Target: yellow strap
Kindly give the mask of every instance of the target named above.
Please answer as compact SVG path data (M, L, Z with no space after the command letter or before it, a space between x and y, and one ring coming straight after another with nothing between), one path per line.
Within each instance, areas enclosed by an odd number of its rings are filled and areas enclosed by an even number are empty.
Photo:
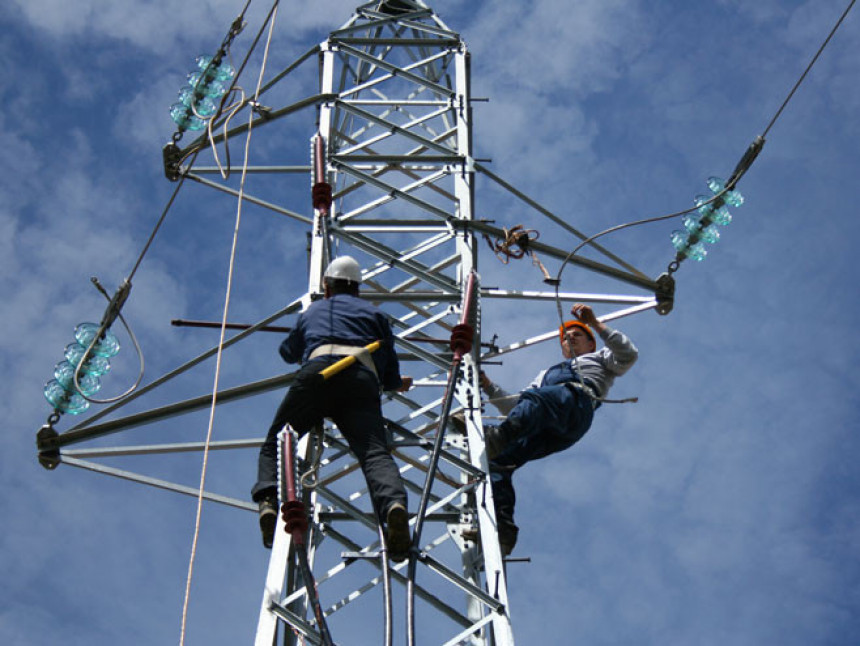
M355 363L358 359L357 355L351 355L343 358L331 365L319 372L325 380L347 368ZM381 346L381 342L377 340L364 347L363 351L370 353L374 352Z

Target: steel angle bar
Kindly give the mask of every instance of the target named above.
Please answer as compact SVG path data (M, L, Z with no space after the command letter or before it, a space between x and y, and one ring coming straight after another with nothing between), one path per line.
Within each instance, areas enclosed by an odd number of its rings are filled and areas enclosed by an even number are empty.
M450 100L430 99L394 99L385 98L381 99L348 99L352 105L371 106L389 106L397 108L404 106L444 106L453 107Z
M373 171L373 176L380 176L395 171L412 178L417 178L420 176L411 170L401 167L395 167L389 168L387 167L380 170ZM456 202L456 196L436 184L429 184L427 188L439 194L452 202ZM341 199L355 190L363 186L363 183L356 181L348 187L341 188L335 195L335 199ZM407 151L406 155L415 159L419 159L423 158L423 151L427 149L423 146L417 146L411 150ZM456 129L450 129L433 138L434 142L438 142L446 140L456 134ZM358 213L368 210L365 206L349 212L348 215L352 217ZM350 141L355 141L351 138L340 132L341 137ZM375 154L373 148L367 149L368 154Z
M197 498L201 496L199 489L139 474L132 472L66 456L61 453L60 461L68 465L133 482ZM202 495L203 499L235 508L256 512L257 508L255 504L229 497L203 491Z
M448 511L436 512L427 517L430 522L458 523L462 513L459 509ZM318 516L320 523L340 522L353 520L348 514L335 511L319 511ZM416 486L419 492L421 488ZM410 482L409 484L415 484Z
M193 172L186 173L187 178L230 195L251 203L262 207L282 215L284 215L309 225L313 224L313 219L253 196L245 192L241 193L234 189L202 177Z
M428 12L422 11L413 12L393 18L399 27L398 31L409 30L421 31L435 35L446 37L457 37L458 35L447 27L432 10ZM436 27L427 23L417 21L418 18L432 18L433 22L440 26ZM384 16L388 14L379 14L370 10L367 15Z
M373 514L363 512L347 500L347 499L336 493L329 487L319 485L314 489L318 494L333 503L342 510L351 516L350 517L364 525L375 532L377 527L378 523L373 520Z
M439 145L445 146L445 144L441 143L456 136L458 132L458 128L455 126L449 126L447 130L435 135L432 140L435 143ZM406 152L407 156L417 159L431 158L430 154L425 156L424 151L428 149L424 146L419 144ZM447 111L441 115L443 119L446 119L450 111ZM439 157L447 157L444 154ZM451 200L455 199L452 195ZM374 152L371 148L370 152Z
M484 617L474 623L469 627L465 629L441 646L455 646L468 643L467 639L493 620L493 614L486 614Z
M391 266L383 263L377 263L365 280L366 283L374 286L380 291L388 292L392 296L396 296L402 293L416 293L405 291L420 283L419 277L410 276L400 283L388 289L382 287L375 281L371 281L371 276L375 276L390 270ZM455 254L441 260L430 266L430 272L439 273L459 262L459 256ZM436 304L429 304L426 309L422 308L416 308L413 314L401 317L400 321L405 324L408 319L418 315L425 315L429 308ZM430 243L426 248L432 248L439 245L433 244L436 240L449 240L450 236L443 234L434 238L430 238L424 242ZM454 300L459 303L459 294L453 295L440 295L440 300L447 302ZM453 326L440 321L440 326L450 330ZM420 253L423 246L414 248L416 252ZM414 251L410 250L406 255L412 256Z
M370 579L362 586L349 593L328 607L325 614L329 616L340 610L370 591L384 581L382 576L377 576ZM425 548L427 551L434 549L449 539L446 537L439 537L432 543L428 544ZM336 574L333 570L329 570L330 576L326 575L323 579L331 578ZM400 581L395 575L396 570L390 569L393 579ZM425 595L434 596L434 595L425 589ZM340 565L335 568L344 569ZM360 550L359 553L364 552L364 550Z
M484 360L507 354L549 340L558 338L558 330L553 330L509 345L487 353L482 355L482 360ZM655 309L657 305L656 300L655 300L636 306L598 317L600 321L606 322L633 315L651 309Z
M459 303L459 295L436 292L417 291L400 291L380 297L376 302L401 302L411 311L392 321L392 325L399 330L406 329L409 325L409 321L417 317L429 318L434 308L441 307L449 308L454 304ZM453 326L441 319L438 323L439 327L449 331ZM418 303L426 303L423 307Z
M498 612L504 612L505 608L504 604L494 597L482 589L461 576L422 550L417 559L430 569L469 595L480 601L490 608Z
M370 186L382 191L384 195L364 204L360 209L338 218L338 222L350 220L356 218L362 214L389 203L397 199L401 199L427 212L446 220L454 217L452 213L414 196L409 193L417 189L431 186L437 181L450 175L450 171L442 170L403 187L397 187L379 179L371 174L333 160L332 165L336 166L340 171L356 179L361 185Z
M485 474L481 469L462 459L448 451L442 450L440 457L453 466L473 478L482 478ZM425 441L429 443L431 442L420 435L420 431L412 431L393 421L396 431L411 439ZM428 430L432 427L432 423L423 427Z
M448 231L424 238L419 244L407 249L396 250L379 242L375 243L384 252L384 257L379 259L367 277L372 278L394 268L388 257L394 252L401 261L414 263L415 267L420 269L419 273L403 279L401 283L387 289L387 291L402 289L412 280L416 285L420 282L428 282L427 277L428 272L439 276L439 280L446 280L448 285L456 285L455 279L442 273L438 268L444 268L448 266L451 255L436 261L435 265L427 266L420 263L415 259L454 241L455 236ZM365 243L373 243L374 239L358 234L352 234L351 240L359 240Z
M397 456L405 462L424 473L428 473L429 467L426 463L429 459L429 455L425 455L417 460L405 454L401 451L397 451ZM453 467L465 472L471 470L469 465L448 450L444 450L440 455L441 459ZM444 472L439 471L436 476L437 480L453 488L461 487L463 483L455 479ZM421 492L421 488L414 483L410 483L410 489ZM431 493L431 500L437 501L439 495ZM471 481L467 484L470 487L474 486L475 481ZM442 511L438 515L435 511L433 517L439 515L441 520ZM452 509L459 509L459 508L452 504ZM422 445L426 442L422 440L420 443ZM483 477L483 472L478 475Z
M602 322L606 322L623 318L652 309L656 309L657 305L656 299L637 306L634 306L623 310L619 310L599 317Z
M395 450L395 455L409 466L400 469L401 474L405 474L409 469L414 468L426 474L429 467L423 463L427 461L427 456L417 459L413 458L401 450ZM452 479L443 473L437 474L437 479L452 487L458 487L461 483ZM407 489L420 494L423 490L415 483L408 481ZM443 519L444 514L437 514L438 519ZM431 495L434 500L438 498L435 493ZM401 444L397 447L405 447L410 445Z
M428 283L441 289L447 293L458 294L457 284L447 278L434 275L427 267L414 260L402 259L401 253L383 244L368 237L357 234L346 234L337 231L337 236L347 241L353 246L373 256L387 264L392 268L396 268L416 277L423 282Z
M374 115L374 120L364 120L369 124L352 133L347 139L354 144L350 148L345 148L336 155L332 156L332 159L355 157L359 151L370 150L368 156L373 152L372 145L385 142L398 134L394 127L410 131L419 126L423 126L427 122L447 115L452 109L451 104L447 106L416 118L404 124L395 124L387 119L388 115L392 114L393 110L386 110L380 115ZM371 125L381 126L383 130L381 134L365 139L357 139L370 129ZM410 151L409 157L420 159L424 158L422 151L428 148L424 145L420 145L417 151ZM435 142L439 135L426 128L429 134L433 135L434 139L430 140ZM360 103L350 101L349 106L356 106ZM420 141L427 141L424 137L420 137ZM447 155L441 156L449 156L453 152L449 150Z
M570 256L570 252L536 241L529 241L529 249L555 258L559 260L566 261L584 268L640 287L652 291L656 291L657 285L655 281L638 273L630 273L589 259L578 255ZM458 221L456 225L503 239L507 236L504 229L488 224L485 221Z
M444 310L435 314L427 313L430 315L425 319L414 325L396 334L397 338L405 337L409 337L416 333L421 331L425 328L436 323L445 317L450 316L451 313L447 307Z
M407 350L411 353L440 369L444 369L450 363L445 361L435 353L426 350L419 344L400 337L395 337L395 344Z
M435 307L444 306L448 308L452 306L450 304L460 302L456 299L444 296L440 300L443 302L428 302L425 308L420 308L416 306L408 308L413 311L401 316L397 324L398 329L404 329L409 325L409 321L417 317L428 317ZM438 320L438 324L440 328L450 331L453 326L449 323L443 320ZM415 339L418 341L424 342L424 339ZM408 294L412 292L404 292Z
M471 625L471 621L461 613L418 585L415 592L418 596L446 616L462 626L466 627ZM350 551L361 551L360 546L332 527L326 527L326 534L344 546ZM405 565L401 565L391 569L392 578L402 584L406 584L406 577L400 571ZM444 541L440 539L436 543L429 545L424 549L433 549ZM369 562L381 570L381 565L378 560L371 559Z
M437 248L440 245L451 240L452 236L448 233L439 233L439 234L425 238L410 248L397 252L401 258L411 259ZM363 280L368 283L374 278L392 269L391 264L384 260L379 260L363 274ZM420 282L420 277L409 276L401 282L390 288L384 288L384 291L394 292L404 290ZM459 258L455 253L429 267L433 273L437 273L457 262Z
M451 504L454 499L462 495L475 488L477 482L468 482L461 485L447 495L441 498L436 502L427 507L424 515L425 521L432 517L444 507Z
M312 57L319 54L321 50L320 44L316 44L292 63L277 74L270 80L261 86L259 95L262 96L289 74L293 72L301 64Z
M481 172L533 208L584 242L588 237L567 222L544 207L505 181L482 164L475 162L475 170ZM589 246L599 251L622 267L642 278L649 277L619 257L595 242L590 242Z
M435 421L436 415L432 412L435 407L439 405L439 401L431 402L420 404L410 398L400 395L392 395L391 399L396 400L404 405L412 411L394 422L398 424L403 424L421 417L427 417Z
M442 301L446 303L456 303L460 300L459 295L444 292L434 291L408 291L404 292L393 293L375 292L371 294L362 291L362 297L375 303L390 302L402 302L406 304L413 302L430 302L431 305L436 304L434 301Z
M435 151L440 154L450 154L451 149L413 132L405 127L386 120L372 113L352 105L348 101L338 100L336 104L337 109L347 112L365 121L377 124L383 128L390 130L392 135L397 134L414 141L423 147Z
M202 442L166 444L84 449L66 449L62 455L80 458L107 457L194 452L207 450L207 444ZM263 438L259 439L213 441L208 444L209 451L251 448L259 448L263 443Z
M208 394L153 409L84 428L65 432L52 439L50 448L56 448L125 430L209 407L212 402L212 395ZM222 404L288 386L292 381L294 373L285 374L217 392L216 404Z
M389 14L369 9L365 7L361 7L356 12L363 18L373 21L369 24L365 23L358 23L355 28L366 29L370 27L380 27L384 25L391 26L395 24L400 24L403 20L401 16L393 16ZM428 18L433 16L432 10L427 9L414 12L409 12L409 15L418 18ZM343 28L333 33L338 33L345 30Z
M307 108L316 106L320 104L334 101L338 98L336 94L321 93L311 96L279 109L268 112L263 116L235 127L223 134L213 135L211 141L206 135L197 138L181 151L182 159L196 151L204 148L211 143L216 144L220 143L226 139L230 139L245 132L250 128L257 128L263 125L273 122L282 117L287 116Z
M419 459L413 458L400 449L405 447L433 445L429 439L415 435L405 442L395 443L393 449L396 456L408 465L400 469L402 475L412 468L427 474L429 467L426 463L429 459L429 454L422 455ZM462 472L470 474L475 478L480 478L485 475L482 471L447 450L443 450L440 458ZM463 483L454 479L443 472L437 475L437 479L454 488L460 487ZM410 481L404 482L410 490L421 492L421 487ZM435 502L439 497L435 494L430 495ZM399 427L398 422L391 422L394 426ZM424 428L431 428L430 424ZM455 505L452 509L458 509Z
M319 485L328 486L359 469L359 465L357 461L353 461L343 467L337 472L319 480ZM423 471L427 468L418 461L403 455L400 451L396 451L397 456L401 458L408 465L400 468L400 473L403 474L414 468ZM347 455L349 450L345 443L332 439L332 445L339 447L343 450L343 455ZM415 491L420 491L420 487L408 479L404 479L404 485L409 489ZM367 493L367 488L365 487L353 493L353 497L359 497ZM446 482L452 486L459 486L460 483L452 482ZM437 496L434 501L438 499Z
M641 296L567 292L551 292L520 290L508 290L496 288L482 288L482 297L487 298L518 300L517 299L558 301L559 300L581 302L628 304L650 304L655 302L655 298L651 296Z
M338 49L340 54L361 60L372 66L388 72L391 76L411 82L417 86L425 88L437 95L453 98L456 93L452 88L435 83L420 75L413 73L408 70L427 65L438 59L450 55L452 50L448 49L430 57L412 63L404 68L372 55L362 50L352 46L339 39L333 39L333 43ZM441 41L433 41L433 47L439 47L436 43ZM346 96L341 92L341 98Z
M306 165L304 166L252 166L242 169L246 174L286 174L299 173L306 174L313 170L311 166ZM222 168L215 166L205 166L195 165L193 168L195 174L201 175L214 174L221 174ZM237 169L228 166L227 170L231 172Z
M431 155L409 154L401 155L374 153L360 155L354 154L340 154L332 155L331 159L342 163L354 165L360 163L377 162L384 165L407 163L442 164L464 164L464 159L462 155L458 155L452 152L450 155Z
M400 46L409 47L422 46L445 47L456 48L460 46L461 42L458 38L438 38L434 39L420 38L350 37L340 37L336 38L336 43L343 43L351 46L374 45L387 46Z
M406 220L396 224L384 224L368 225L360 221L356 224L347 224L338 228L350 232L367 234L368 233L392 233L403 234L414 233L418 234L427 233L433 233L441 231L446 231L450 228L446 223L434 222L426 222L422 224L415 225Z
M386 194L371 200L366 201L361 205L346 212L339 214L336 221L332 222L335 226L342 227L343 223L347 223L376 209L383 205L390 203L393 199L391 195ZM354 177L355 180L349 187L338 192L337 198L366 186L364 182ZM443 190L437 190L439 187L435 184L431 184L426 187L440 194L449 200L451 195ZM375 177L384 175L385 173L377 171L373 171L371 176ZM416 174L403 172L407 177L414 178Z
M364 81L361 79L367 79L377 69L375 63L381 59L371 56L372 62L368 62L359 58L359 64L368 63L369 71L363 75L353 70L349 62L348 55L341 55L342 64L352 72L352 77L358 84L341 90L337 96L341 99L351 101L350 97L365 91L372 91L382 96L387 96L382 92L378 90L378 86L384 85L399 75L392 73L383 74L372 79ZM435 56L423 60L427 62L409 64L404 70L414 69L450 55L448 51L438 52ZM412 98L417 94L429 89L426 85L419 85L406 98ZM335 41L333 48L336 52L339 48ZM449 90L443 94L448 95Z
M301 633L304 638L316 646L320 646L322 642L313 625L286 608L275 602L273 600L268 610L275 614L282 620Z
M425 23L417 22L411 18L407 19L403 19L399 21L403 28L411 30L421 31L444 37L460 38L459 34L448 28L440 18L434 13L432 17L434 21L440 27L434 27ZM432 39L427 39L432 43Z
M219 346L217 345L203 353L181 365L170 372L165 374L146 386L142 387L116 404L110 405L71 428L69 432L84 428L143 395L191 369L205 360L217 354ZM231 346L263 327L286 315L297 311L302 305L305 297L303 296L294 300L285 307L226 340L221 346L222 350Z

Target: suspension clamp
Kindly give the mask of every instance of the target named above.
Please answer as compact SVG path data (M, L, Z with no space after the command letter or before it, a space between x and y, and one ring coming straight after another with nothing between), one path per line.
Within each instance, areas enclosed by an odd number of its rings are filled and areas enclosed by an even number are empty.
M164 172L167 179L173 182L178 181L181 174L180 170L181 154L181 150L175 140L166 144L163 148L163 154Z
M36 439L37 447L39 451L38 458L40 464L45 468L51 470L55 469L60 463L59 445L57 441L59 435L53 427L54 415L44 424L37 433ZM58 415L55 419L59 419Z
M670 272L667 272L660 275L656 281L656 288L655 293L657 304L656 310L661 315L667 315L672 311L674 303L675 281Z

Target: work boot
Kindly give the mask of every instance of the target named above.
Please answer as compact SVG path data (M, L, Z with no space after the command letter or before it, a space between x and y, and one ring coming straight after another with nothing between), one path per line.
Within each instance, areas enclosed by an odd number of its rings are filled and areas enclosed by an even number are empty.
M464 435L466 434L466 425L463 411L458 411L458 412L450 415L448 419L448 429L459 434Z
M278 515L277 510L277 499L272 496L266 496L259 501L259 523L264 547L268 549L272 548L277 520Z
M498 533L501 552L503 557L506 557L510 555L516 546L519 528L512 523L501 521L499 525Z
M411 542L408 512L403 504L395 502L389 508L386 515L386 527L387 531L386 542L390 559L395 562L401 562L407 559Z

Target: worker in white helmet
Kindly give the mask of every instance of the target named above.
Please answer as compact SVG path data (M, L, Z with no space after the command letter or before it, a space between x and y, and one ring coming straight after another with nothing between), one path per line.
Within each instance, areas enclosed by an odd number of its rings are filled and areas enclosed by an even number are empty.
M389 555L395 562L405 560L411 543L408 520L406 491L388 445L386 429L381 411L380 391L405 391L411 386L411 377L401 377L392 333L387 316L379 309L358 297L362 271L356 260L347 255L333 259L324 274L324 299L314 302L302 313L279 351L285 362L302 364L271 425L259 457L258 480L252 490L253 499L259 503L261 530L265 547L271 547L277 518L277 435L287 422L301 435L330 418L345 437L362 468L375 509L386 529ZM359 361L325 381L318 377L320 371L344 357L355 355ZM372 355L362 351L364 346L378 340L382 344Z

